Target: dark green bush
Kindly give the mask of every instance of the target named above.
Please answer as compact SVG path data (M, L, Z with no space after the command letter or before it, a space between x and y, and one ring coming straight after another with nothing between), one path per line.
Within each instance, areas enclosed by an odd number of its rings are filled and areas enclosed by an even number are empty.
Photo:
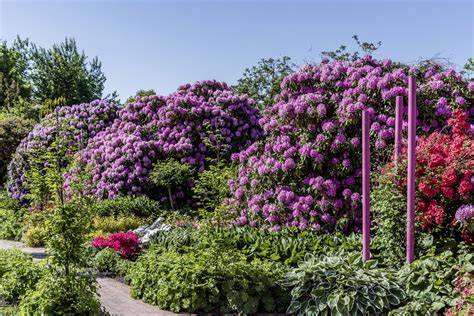
M10 161L13 154L23 138L27 136L27 135L33 127L35 123L33 120L25 119L17 116L11 115L0 114L0 186L5 180L4 176L7 174L7 167Z
M402 287L397 281L393 271L377 267L377 261L363 262L359 254L339 256L315 256L308 253L302 262L292 271L288 272L283 283L291 290L291 303L286 313L304 315L376 315L385 314L391 309L401 304L405 300L406 295Z
M100 272L106 272L115 273L117 264L120 259L120 255L111 249L109 248L105 248L97 252L93 258L93 266Z
M41 267L37 264L33 262L31 255L26 254L18 250L6 250L0 249L0 301L16 302L30 289L34 288L41 275Z
M183 311L190 312L209 312L218 310L223 313L237 312L244 314L252 314L265 311L283 311L288 302L287 295L284 290L277 282L282 275L284 270L283 266L265 261L255 260L248 262L246 257L234 251L226 251L221 248L212 246L205 249L182 254L172 251L163 252L157 249L153 249L139 259L130 272L131 292L133 297L143 299L145 302L158 305L162 308L177 312Z
M0 239L14 240L18 240L21 238L23 229L23 218L26 210L22 208L20 204L15 200L5 197L0 197Z
M141 217L157 217L163 215L164 213L159 203L155 201L144 196L136 197L125 196L110 200L109 199L100 201L93 205L93 210L94 214L101 216L122 215L135 215Z

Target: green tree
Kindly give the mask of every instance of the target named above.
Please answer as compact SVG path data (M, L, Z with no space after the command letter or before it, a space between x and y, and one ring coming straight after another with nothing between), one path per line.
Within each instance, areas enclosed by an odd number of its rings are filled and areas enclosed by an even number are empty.
M6 41L0 41L0 110L7 111L11 110L16 104L22 100L27 100L30 98L32 89L29 80L29 70L30 66L29 59L29 40L23 40L18 37L9 48Z
M129 103L135 101L136 97L142 97L156 95L156 94L155 90L151 89L147 90L141 89L139 90L138 90L134 96L130 96L126 101L126 103Z
M33 67L31 75L31 79L33 87L33 96L39 103L43 103L47 100L53 100L61 97L65 98L67 105L89 102L102 96L104 85L106 78L101 69L101 64L96 56L89 62L88 57L82 52L78 51L75 40L71 38L66 38L65 41L48 49L32 46L32 55Z
M333 51L322 51L321 54L322 58L338 60L348 60L352 61L356 60L360 58L361 52L367 54L371 54L378 49L379 49L382 43L380 40L376 43L366 42L360 42L358 35L353 35L352 37L358 46L358 50L352 52L348 51L347 46L342 45L337 49Z
M474 60L473 58L469 58L465 65L464 64L463 69L461 72L467 79L471 81L474 80Z
M242 77L233 88L236 93L242 95L247 95L255 101L258 108L263 109L272 104L274 98L280 91L280 85L283 78L295 70L296 66L287 55L277 59L269 58L260 60L257 65L246 69Z

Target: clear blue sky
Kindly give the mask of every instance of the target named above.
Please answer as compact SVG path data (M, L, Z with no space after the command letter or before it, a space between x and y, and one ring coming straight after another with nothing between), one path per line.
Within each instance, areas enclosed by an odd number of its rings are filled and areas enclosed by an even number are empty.
M300 65L306 60L318 60L320 51L334 49L343 43L352 44L351 35L358 34L363 41L383 41L382 46L375 56L410 63L422 58L438 56L445 57L459 67L474 53L473 33L474 1L362 1L223 1L107 1L103 0L89 1L16 1L0 0L0 38L11 42L18 34L23 38L29 38L38 45L47 47L62 40L67 36L75 38L80 49L84 50L88 56L99 56L107 77L106 92L117 90L122 100L133 94L137 89L154 89L161 94L168 94L183 83L204 79L215 79L235 83L246 67L254 65L263 57L279 57L287 55Z

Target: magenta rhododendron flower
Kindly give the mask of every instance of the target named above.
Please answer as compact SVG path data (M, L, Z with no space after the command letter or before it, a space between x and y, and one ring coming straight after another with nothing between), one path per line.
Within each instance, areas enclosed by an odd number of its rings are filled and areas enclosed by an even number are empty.
M92 247L100 249L106 248L110 248L124 257L129 257L138 252L140 243L138 236L135 232L130 231L126 232L120 232L114 233L107 237L106 239L100 236L95 238L92 242Z

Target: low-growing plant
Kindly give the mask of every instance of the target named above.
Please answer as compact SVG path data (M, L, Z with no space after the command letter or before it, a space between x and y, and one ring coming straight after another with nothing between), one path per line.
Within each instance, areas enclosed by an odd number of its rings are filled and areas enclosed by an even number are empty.
M461 245L456 255L451 251L446 251L436 255L434 250L424 256L414 261L409 265L402 267L397 275L398 279L405 285L409 300L406 305L394 311L393 315L417 315L438 313L448 306L454 306L461 295L455 292L453 282L459 275L458 271L463 271L463 273L474 273L472 249L470 250L465 246Z
M132 196L123 196L113 199L108 199L99 201L92 206L92 212L98 216L105 216L124 215L122 216L134 215L140 217L157 217L163 215L164 212L159 203L145 196L134 197Z
M136 233L130 231L128 232L118 232L112 234L106 238L100 236L96 238L92 242L92 247L99 249L109 248L112 249L123 257L130 257L138 252L139 248L140 242Z
M29 290L35 287L36 283L42 275L41 268L39 265L33 262L32 256L15 249L11 250L6 250L0 249L0 301L15 302Z
M401 304L405 300L406 295L402 287L397 281L393 271L377 267L377 261L370 260L364 263L359 254L340 256L315 256L308 253L302 262L285 276L284 285L291 289L291 303L286 313L305 315L376 315L386 313L391 309Z
M120 260L120 255L110 248L105 248L97 252L93 258L93 267L99 271L100 272L106 272L115 273L116 271L117 262Z
M27 246L32 247L41 247L45 246L46 240L46 234L43 227L42 227L38 225L31 225L33 226L28 226L22 236L22 240Z
M283 311L288 301L287 293L277 282L284 272L283 266L265 261L255 260L248 262L246 257L236 252L227 251L223 252L221 248L209 247L203 250L182 254L172 251L163 252L157 249L153 249L139 259L131 270L129 277L131 284L131 293L134 298L142 298L145 302L158 305L162 308L177 312L183 311L192 312L202 311L207 312L220 312L225 313L236 312L244 314L254 314L260 311ZM218 257L218 262L214 261Z

